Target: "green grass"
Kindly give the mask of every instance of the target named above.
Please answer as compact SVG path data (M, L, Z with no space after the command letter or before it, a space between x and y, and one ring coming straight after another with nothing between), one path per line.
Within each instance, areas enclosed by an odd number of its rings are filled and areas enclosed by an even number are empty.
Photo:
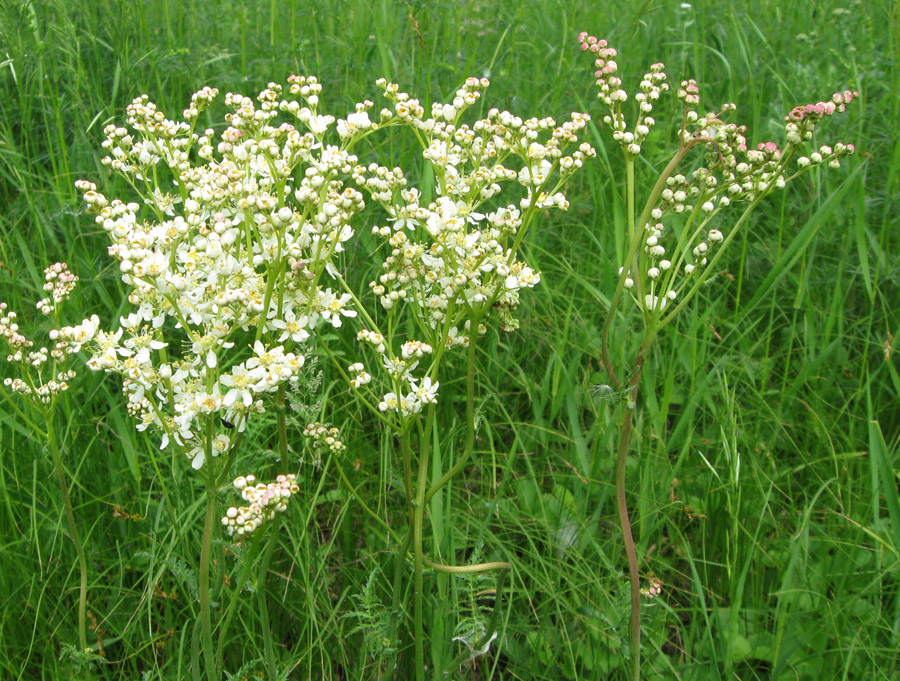
M659 60L672 81L696 76L708 102L734 101L753 141L772 138L790 107L854 86L863 98L822 133L824 140L854 141L859 152L839 170L812 175L764 205L722 264L723 272L659 342L644 371L629 476L631 505L642 573L659 577L664 592L644 613L644 674L646 679L900 679L900 378L891 340L900 338L900 226L896 217L900 192L900 16L889 1L739 2L590 3L535 0L512 2L157 2L51 0L0 3L0 293L31 329L45 264L64 259L83 281L66 314L71 324L94 312L109 324L127 309L105 237L83 211L72 183L89 178L111 197L129 194L99 163L103 126L123 119L125 105L142 92L174 115L203 84L250 95L292 73L314 73L327 85L323 98L334 113L377 94L373 81L383 75L429 103L449 95L467 75L491 75L484 103L525 115L559 115L582 108L597 116L588 62L573 41L583 28L618 45L626 85ZM464 473L428 503L425 534L429 553L449 564L501 559L513 565L499 609L500 636L487 655L451 674L451 679L626 679L629 584L614 504L615 404L591 390L602 382L599 335L623 245L614 236L625 220L621 157L604 131L591 132L599 160L570 187L571 210L530 234L525 249L543 283L523 298L520 332L488 335L479 348L477 457ZM5 402L0 409L0 679L183 679L188 674L204 508L202 480L132 427L116 379L81 371L55 425L89 566L89 641L105 658L88 671L61 653L77 640L78 569L48 451ZM390 593L397 552L328 462L301 468L302 502L281 521L264 586L253 569L266 544L216 542L213 562L228 584L212 600L234 618L222 653L235 680L263 671L263 594L285 679L372 679L383 669L365 639L392 616L411 617L411 595ZM346 395L341 379L322 356L322 389L310 407L341 429L349 449L339 465L380 516L401 521L404 510L396 445ZM472 615L472 593L495 588L495 582L428 574L427 657L446 664L464 648L451 642L457 622ZM431 475L435 480L452 465L466 435L464 382L441 382L444 405ZM275 430L258 430L246 448L244 463L267 461ZM390 138L381 150L391 164L411 165L416 150L406 139ZM374 268L361 244L354 254L358 282L368 281ZM350 331L328 336L336 353L354 343ZM649 151L641 172L649 177L662 157ZM289 435L292 450L303 455L303 439L295 428ZM612 344L623 348L632 338L626 326ZM672 97L657 118L678 110Z

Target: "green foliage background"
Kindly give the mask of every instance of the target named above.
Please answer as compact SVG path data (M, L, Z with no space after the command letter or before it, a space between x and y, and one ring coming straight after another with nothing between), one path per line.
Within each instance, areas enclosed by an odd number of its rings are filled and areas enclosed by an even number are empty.
M900 165L900 19L894 2L871 0L598 3L541 0L412 2L87 0L2 1L0 9L0 295L29 325L46 263L64 259L83 282L67 313L71 324L94 311L109 324L127 308L104 238L83 211L72 183L89 178L110 198L129 194L99 163L103 126L123 119L124 105L143 92L173 116L203 84L251 95L294 72L318 75L329 113L340 115L362 98L376 99L375 78L387 77L427 103L450 96L467 75L491 77L484 104L540 117L584 109L599 119L589 68L573 39L583 28L617 45L627 89L654 62L665 61L671 82L695 76L710 107L733 100L753 142L777 138L786 111L852 86L862 99L823 132L822 141L854 141L859 152L838 171L819 172L763 207L709 290L663 339L645 372L629 483L642 572L660 578L664 593L645 609L646 679L897 679L900 642L900 507L898 459L900 377L892 344L900 335L898 176ZM502 632L489 654L452 673L455 679L624 679L628 590L612 495L615 430L600 385L599 330L617 266L623 215L619 152L595 127L599 159L570 189L571 210L531 234L525 252L542 275L541 286L523 297L522 329L511 336L491 332L480 353L478 459L429 509L432 554L461 563L478 554L515 566L502 606ZM151 440L133 430L116 381L81 371L58 426L90 567L89 607L95 650L106 658L89 671L60 656L73 640L78 575L48 455L4 403L0 409L0 678L182 679L196 610L196 565L202 514L201 487L183 460L160 459ZM379 608L391 599L377 583L385 543L327 463L300 468L306 493L286 518L268 582L271 620L287 679L369 679L384 668L365 634L379 631ZM321 417L341 427L348 449L345 469L385 516L402 512L387 439L343 394L345 388L323 360ZM431 655L455 656L454 626L471 613L472 583L432 576ZM255 593L244 592L227 658L235 679L254 673L262 645ZM449 382L441 399L460 408L445 415L435 474L450 467L461 429L462 389ZM417 163L411 141L391 138L380 150L393 165ZM217 565L228 580L240 569L243 551L221 542ZM649 177L672 138L661 129L643 157ZM361 285L375 271L361 240L354 267ZM271 443L260 430L245 461L262 462ZM339 354L350 332L330 338ZM304 444L297 431L291 437L299 458Z

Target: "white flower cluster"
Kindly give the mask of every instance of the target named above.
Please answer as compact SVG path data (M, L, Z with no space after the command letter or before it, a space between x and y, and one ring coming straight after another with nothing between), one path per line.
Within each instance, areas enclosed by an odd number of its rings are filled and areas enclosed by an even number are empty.
M285 512L291 497L300 491L294 474L276 476L276 482L267 484L257 483L254 475L237 477L233 482L234 487L250 505L242 507L229 507L221 522L228 535L242 537L253 532L266 522L274 518L276 514Z
M380 412L391 411L399 412L404 418L420 413L425 405L437 403L437 391L440 384L427 376L420 381L413 378L407 373L405 376L407 385L409 389L405 394L399 395L393 392L386 393L378 406ZM410 368L414 368L418 363L413 363Z
M232 92L225 96L227 126L218 137L212 128L196 134L197 121L219 93L208 87L195 94L181 122L171 121L142 95L127 108L128 127L108 126L104 164L125 175L140 194L141 202L108 201L91 182L77 182L90 211L112 240L109 252L118 262L134 311L121 318L117 331L101 331L96 325L73 327L67 332L91 350L90 368L120 374L140 431L150 427L160 431L162 448L173 443L199 468L225 422L244 429L251 414L264 411L264 397L297 380L305 356L291 350L307 340L320 321L340 328L342 320L356 315L350 295L322 285L322 278L336 273L334 262L353 233L350 220L364 207L363 194L345 184L358 160L344 148L327 144L324 139L336 120L317 111L321 86L314 78L290 77L290 93L303 101L282 97L282 87L272 82L255 100ZM338 126L341 139L361 135L375 127L366 115L367 101ZM283 111L301 126L272 121ZM171 178L171 189L165 192L165 177Z
M409 186L403 170L373 165L355 168L354 181L387 213L387 225L372 227L372 233L385 241L388 248L379 277L368 285L390 320L407 313L421 333L420 339L398 339L400 348L377 328L363 328L356 338L376 352L388 389L373 402L382 413L400 415L400 424L437 401L436 363L444 349L468 345L470 332L486 333L484 320L496 310L503 328L510 331L518 325L510 312L518 305L520 291L538 285L541 276L517 257L518 245L538 210L569 207L561 187L595 152L588 144L577 142L590 117L576 113L559 125L551 118L523 119L506 111L489 110L486 117L471 124L462 122L464 111L479 101L489 81L470 77L449 102L433 104L429 118L423 107L395 84L378 81L393 109L381 111L380 121L413 128L422 144L424 160L432 167L437 197L426 203L419 188ZM351 386L358 391L371 383L373 378L358 362L349 368ZM519 198L500 200L504 185L512 186ZM422 378L412 375L421 361L428 363ZM389 321L388 328L397 329L399 325Z
M516 238L527 224L522 211L553 207L565 210L569 205L559 188L595 151L587 144L577 145L577 136L590 119L586 115L573 113L570 120L559 125L551 118L524 120L505 111L491 109L485 118L470 125L458 121L465 110L479 100L488 80L469 78L450 103L434 103L431 118L425 118L423 108L395 85L379 81L397 116L418 132L425 148L422 155L434 169L439 197L424 206L420 190L408 187L401 169L375 169L357 180L385 209L392 226L373 228L373 233L385 239L391 250L383 265L384 273L369 285L385 309L390 309L399 301L409 301L428 327L446 329L431 339L436 344L443 342L463 318L475 316L495 304L513 309L518 301L518 291L538 284L540 275L515 259ZM501 193L501 185L512 181L526 190L518 205L508 204L486 212L484 204ZM518 170L503 164L519 162Z

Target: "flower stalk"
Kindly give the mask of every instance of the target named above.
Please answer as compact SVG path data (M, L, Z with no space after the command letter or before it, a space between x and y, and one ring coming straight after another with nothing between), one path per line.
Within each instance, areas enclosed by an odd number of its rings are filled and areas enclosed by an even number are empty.
M79 650L83 651L87 650L86 625L86 606L88 571L84 548L75 519L69 493L58 443L54 427L52 410L46 416L47 425L46 432L48 445L59 486L70 536L76 551L79 570L78 625Z
M200 624L201 646L203 659L202 664L206 671L206 675L209 681L216 681L220 678L213 640L213 630L211 612L210 566L211 562L213 533L218 521L217 477L213 466L208 466L206 473L206 486L205 490L206 502L198 575L198 595L200 606ZM201 660L195 657L193 664L195 670L201 664Z

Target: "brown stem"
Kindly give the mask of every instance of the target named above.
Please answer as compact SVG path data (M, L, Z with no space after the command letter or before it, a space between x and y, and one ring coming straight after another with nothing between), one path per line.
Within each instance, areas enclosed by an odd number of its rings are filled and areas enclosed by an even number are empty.
M626 473L627 455L630 447L636 399L645 356L645 347L642 347L635 361L634 371L624 395L626 402L620 434L617 456L616 479L616 490L617 510L626 550L631 590L631 627L630 636L632 651L632 681L640 681L640 612L641 608L640 593L640 582L636 550L629 515L626 496Z

